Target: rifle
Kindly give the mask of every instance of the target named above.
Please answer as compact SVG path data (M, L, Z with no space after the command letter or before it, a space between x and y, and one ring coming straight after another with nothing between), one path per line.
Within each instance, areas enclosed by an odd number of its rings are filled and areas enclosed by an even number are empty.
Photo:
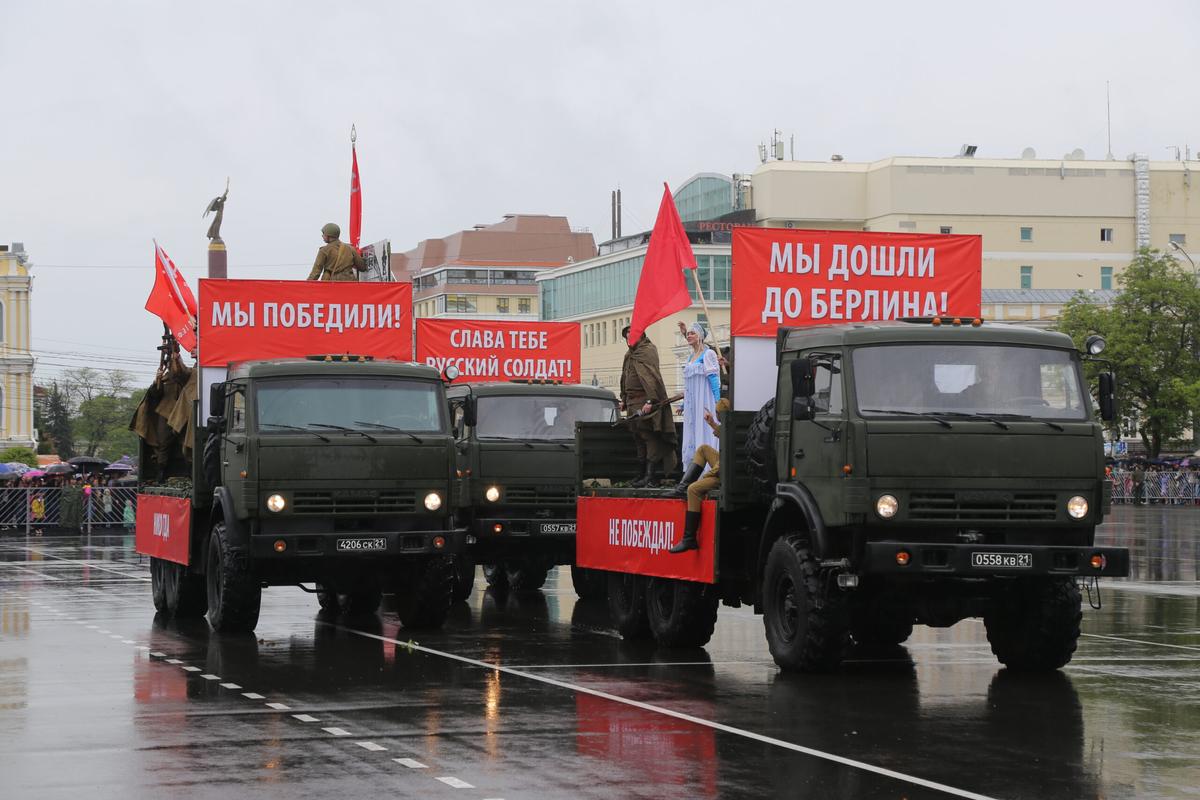
M644 414L640 408L637 412L625 417L619 417L612 423L612 427L631 422L641 418L651 416L664 407L683 400L684 394L680 393L657 403L652 405L650 411Z
M160 375L164 377L169 374L173 359L179 352L179 344L168 327L164 322L163 329L162 343L156 349L160 354L160 361L158 373L155 375Z

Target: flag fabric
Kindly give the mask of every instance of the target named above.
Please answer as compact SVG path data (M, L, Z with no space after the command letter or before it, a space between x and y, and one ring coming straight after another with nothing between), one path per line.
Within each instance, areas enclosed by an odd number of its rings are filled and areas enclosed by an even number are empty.
M189 352L194 352L197 344L196 329L197 303L183 276L179 273L173 262L161 247L155 242L156 257L154 285L144 307L162 319L181 346Z
M696 261L668 187L664 182L664 192L643 264L631 318L628 341L630 345L636 343L649 325L691 305L691 300L682 270L696 268Z
M350 202L349 243L357 250L360 244L362 213L362 200L360 180L355 147L352 143L352 174L351 179Z

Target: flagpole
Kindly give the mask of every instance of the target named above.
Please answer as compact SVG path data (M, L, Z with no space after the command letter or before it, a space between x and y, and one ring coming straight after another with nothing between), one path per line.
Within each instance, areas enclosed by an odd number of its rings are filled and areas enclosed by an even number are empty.
M715 343L719 366L722 373L727 371L721 352L720 342L717 338L715 330L715 326L712 321L712 316L707 306L706 300L698 278L698 267L688 270L692 274L698 296L712 332L713 343Z

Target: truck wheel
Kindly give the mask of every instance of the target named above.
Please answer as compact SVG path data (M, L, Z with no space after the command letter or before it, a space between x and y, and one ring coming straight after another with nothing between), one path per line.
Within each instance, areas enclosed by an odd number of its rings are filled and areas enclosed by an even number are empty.
M1069 662L1076 650L1082 616L1080 588L1071 577L1032 577L1017 579L1000 595L998 607L983 618L992 653L1009 669L1025 671L1054 671Z
M168 615L182 619L202 616L207 609L203 578L190 574L185 566L162 559L152 559L152 588L156 609ZM157 585L155 585L155 565L157 561Z
M207 589L204 577L190 572L187 567L177 564L172 564L178 576L178 590L174 613L178 619L203 617L208 609Z
M610 620L623 638L632 640L649 638L650 633L646 604L646 579L641 576L625 573L610 572L608 579L608 603Z
M437 556L409 566L403 571L395 589L397 613L404 628L435 629L442 627L451 606L454 580L454 565L449 557Z
M748 467L755 491L761 496L774 496L778 478L777 465L774 446L775 402L773 397L759 409L747 431L746 448Z
M218 522L213 527L208 546L207 573L208 618L211 626L219 632L233 632L252 631L257 624L261 602L261 586L251 573L247 554L243 550L231 546L224 522Z
M849 628L844 597L831 581L824 581L819 573L819 562L807 548L802 536L794 534L776 539L769 553L764 574L762 592L764 623L769 649L776 663L785 670L808 672L830 672L839 665L849 641Z
M504 591L509 588L508 581L507 572L503 563L497 563L495 564L483 564L482 570L485 580L490 587L497 591Z
M221 484L221 477L220 473L221 461L220 449L221 441L221 433L208 433L205 438L202 455L202 467L204 479L210 491Z
M347 617L364 617L374 615L378 610L381 604L382 592L378 584L373 584L354 592L337 595L337 602L340 609Z
M879 610L876 606L852 615L851 635L855 643L861 646L875 648L898 646L907 640L912 634L913 626L912 617Z
M341 609L341 605L339 600L339 596L336 592L325 589L322 585L318 584L316 594L321 610L333 614L339 613Z
M510 588L516 593L528 593L535 592L541 589L545 583L548 573L548 568L535 562L531 559L512 560L506 564L507 582Z
M605 572L598 570L571 565L571 577L574 590L580 599L587 601L603 601L607 596L607 587L608 581Z
M455 571L455 581L452 595L454 602L465 601L472 593L475 579L476 565L473 559L465 554L460 554L454 557Z
M651 633L658 644L665 647L701 647L711 639L717 617L718 597L709 585L695 582L654 577L649 579L646 591L646 605L648 622Z
M156 557L151 557L150 564L152 596L154 605L157 612L166 613L168 609L166 599L165 572L164 565L168 563Z

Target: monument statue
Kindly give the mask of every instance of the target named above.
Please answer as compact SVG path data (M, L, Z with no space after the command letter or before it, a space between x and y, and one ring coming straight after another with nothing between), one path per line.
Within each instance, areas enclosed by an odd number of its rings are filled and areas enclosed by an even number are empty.
M227 177L227 182L225 190L223 194L213 199L209 204L201 218L206 217L211 212L216 213L206 235L208 239L214 242L222 242L220 235L220 228L223 218L223 208L227 198L229 189L229 180Z

